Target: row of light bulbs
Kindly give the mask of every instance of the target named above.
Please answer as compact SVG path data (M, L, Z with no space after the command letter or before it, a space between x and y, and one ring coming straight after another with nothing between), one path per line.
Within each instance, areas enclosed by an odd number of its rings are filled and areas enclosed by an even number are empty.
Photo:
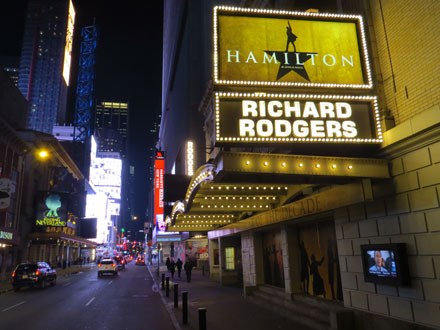
M208 205L203 205L203 204L199 207L203 208L207 207L208 208L222 208L220 209L229 208L227 209L232 208L236 209L239 208L248 208L246 209L252 208L256 209L257 208L268 208L271 206L266 204L254 205L239 205L241 206L233 205L234 206L228 205L212 205L214 206Z
M198 223L205 224L210 224L227 223L231 223L231 220L220 220L216 221L210 220L198 220L186 221L185 220L181 221L182 224L187 223L192 224L200 224Z
M216 131L216 141L221 142L319 142L342 143L379 143L383 142L382 137L375 139L367 139L359 138L355 139L341 138L307 138L285 137L280 138L278 137L221 137L219 126Z
M302 168L304 168L305 164L301 162L300 161L297 165L297 167ZM315 163L313 166L316 168L320 168L323 166L319 163ZM286 162L281 162L280 164L282 168L287 167L287 163ZM337 169L338 167L338 165L336 164L332 164L329 166L333 169ZM268 161L264 161L262 164L266 167L269 166L269 162ZM353 165L350 164L345 167L350 170L353 169ZM246 162L245 160L245 165L251 165L251 161L247 160Z
M284 99L323 100L344 100L373 101L377 101L377 96L366 95L362 96L362 95L357 96L353 95L342 95L320 94L298 94L278 93L256 92L250 92L246 93L240 92L223 92L219 91L215 92L216 100L216 104L220 97L239 98L259 98L263 97L270 98Z
M244 80L246 81L229 80L225 80L215 79L215 83L221 85L243 85L266 86L279 86L310 87L327 88L332 89L336 88L357 89L370 89L373 87L372 83L366 85L346 84L324 83L314 83L292 82L280 82L258 81L252 81Z
M203 181L210 177L214 174L214 172L208 171L202 171L197 177L193 178L192 182L188 190L185 199L187 203L189 200L189 198L193 190Z
M196 224L191 224L181 225L177 224L171 227L170 228L171 232L174 228L178 229L176 228L189 228L187 227L192 228L190 227L195 228L202 228L206 227L206 225L198 224L200 225Z
M268 199L276 200L277 198L278 197L270 196L245 196L247 197L239 196L223 196L225 197L217 196L214 196L210 197L204 197L205 200L211 199L212 200L216 200L216 199L220 200L224 199L227 200L231 199L234 200L238 199L239 200L265 200L263 199L270 200Z
M233 187L228 186L224 187L225 190L271 190L271 191L276 190L280 191L282 190L286 190L289 188L286 186L252 186L248 185L250 186L231 186ZM222 186L211 186L210 189L212 190L216 189L219 190L223 190L223 188Z
M221 215L180 215L185 219L200 218L217 219L232 218L236 217L234 215L230 214L224 215L225 214Z
M320 13L300 11L295 11L277 10L261 8L245 8L229 6L214 6L214 12L219 11L228 11L235 12L254 13L272 14L285 15L290 15L311 16L326 17L335 18L358 19L362 20L362 16L358 15L343 14L324 13Z

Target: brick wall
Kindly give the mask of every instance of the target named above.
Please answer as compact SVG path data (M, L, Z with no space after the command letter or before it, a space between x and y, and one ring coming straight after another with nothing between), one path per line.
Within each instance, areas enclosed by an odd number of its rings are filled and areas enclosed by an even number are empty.
M440 11L440 0L425 0L421 1L407 0L372 0L368 2L370 9L372 28L369 32L374 45L373 54L377 54L376 62L380 64L378 75L380 90L384 90L386 107L391 111L397 125L408 119L414 115L440 103L440 52L440 20L437 15Z
M374 185L375 201L335 210L335 218L345 306L419 324L440 327L440 245L440 142L436 141L426 142L420 149L414 148L391 156L390 160L392 180ZM365 282L363 276L360 249L360 244L379 243L396 243L403 242L407 244L411 281L411 285L406 287L396 287ZM382 188L388 186L387 190Z

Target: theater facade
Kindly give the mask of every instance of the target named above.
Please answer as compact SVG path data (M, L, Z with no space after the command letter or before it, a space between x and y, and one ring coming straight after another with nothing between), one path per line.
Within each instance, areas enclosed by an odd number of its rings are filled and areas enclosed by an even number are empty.
M242 285L246 297L285 307L297 303L310 309L298 318L306 325L334 328L366 328L367 324L381 324L386 327L440 327L440 320L436 312L440 306L439 263L440 178L437 174L440 164L440 95L431 92L410 102L408 67L406 57L390 60L383 30L377 19L381 9L372 4L369 16L219 6L213 9L213 59L212 78L198 107L205 119L206 144L214 151L207 162L196 170L183 198L175 202L171 213L167 218L167 230L174 232L206 232L209 240L209 265L211 278L225 285ZM386 6L388 28L394 39L403 38L396 30L397 21L391 4ZM379 274L373 271L376 250L382 252L382 259L377 261L385 271ZM427 84L413 71L412 78L427 89ZM392 63L394 83L384 79L390 69ZM328 317L313 317L315 307L320 314L328 312ZM292 313L301 314L299 306Z

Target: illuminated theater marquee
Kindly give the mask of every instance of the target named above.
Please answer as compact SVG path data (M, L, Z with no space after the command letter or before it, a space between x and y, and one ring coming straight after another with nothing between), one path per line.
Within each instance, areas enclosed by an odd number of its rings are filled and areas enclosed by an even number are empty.
M362 17L358 15L351 15L316 13L280 11L261 9L226 7L214 7L214 71L214 84L236 86L285 86L331 88L369 89L373 86L366 39Z
M216 145L252 143L273 143L308 142L333 143L337 142L350 143L382 143L382 134L379 119L377 100L376 96L341 96L319 95L279 94L250 94L217 92L215 96L216 118Z

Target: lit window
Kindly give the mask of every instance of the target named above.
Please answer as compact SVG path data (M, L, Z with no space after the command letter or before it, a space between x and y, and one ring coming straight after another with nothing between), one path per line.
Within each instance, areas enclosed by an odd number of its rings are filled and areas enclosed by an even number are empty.
M225 249L226 265L226 270L235 270L235 251L233 247L229 247Z

